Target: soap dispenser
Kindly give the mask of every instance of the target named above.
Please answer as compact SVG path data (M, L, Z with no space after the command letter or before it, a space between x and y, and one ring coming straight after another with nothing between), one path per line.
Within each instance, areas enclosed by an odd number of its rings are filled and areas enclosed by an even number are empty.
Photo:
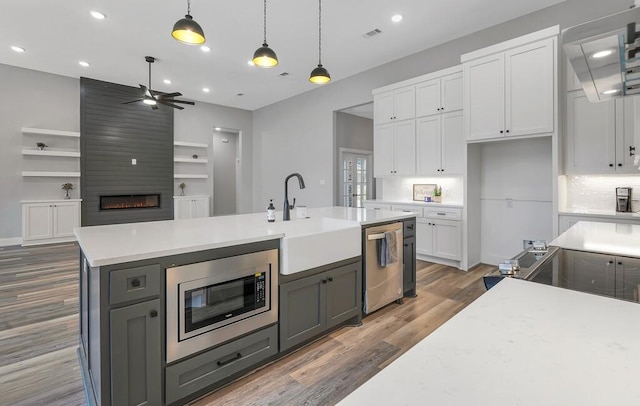
M267 221L270 222L275 222L275 208L273 204L273 200L271 198L270 201L268 208L267 206Z

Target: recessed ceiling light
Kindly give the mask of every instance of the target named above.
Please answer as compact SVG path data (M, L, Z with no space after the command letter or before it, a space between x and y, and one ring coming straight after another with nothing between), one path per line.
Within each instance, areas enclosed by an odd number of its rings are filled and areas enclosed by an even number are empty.
M252 60L249 60L247 63L248 65L253 66L255 65Z
M610 55L614 52L611 50L604 50L595 53L591 56L594 58L602 58Z
M391 20L395 23L400 22L403 18L403 16L399 14L395 14L397 15L392 16Z
M166 84L170 84L172 83L171 80L167 79L165 79L162 81Z
M11 46L11 49L16 52L21 53L25 52L25 49L21 47L17 46Z
M206 93L209 93L210 91L210 89L206 87L202 88L202 91Z
M83 67L88 67L91 65L88 62L84 61L80 61L77 63Z
M219 127L215 127L215 131L221 131L221 128Z
M90 13L92 17L96 18L94 19L102 20L106 18L106 16L105 14L98 11L91 11Z
M200 47L203 52L210 52L211 48L209 46L203 45Z
M620 90L616 89L608 89L610 90L603 91L602 94L607 95L614 94L618 92Z

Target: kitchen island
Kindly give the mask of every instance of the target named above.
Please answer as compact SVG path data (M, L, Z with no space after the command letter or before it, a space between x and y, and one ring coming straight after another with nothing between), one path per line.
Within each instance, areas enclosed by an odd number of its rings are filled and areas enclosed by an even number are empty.
M375 404L412 405L426 404L443 405L532 405L607 405L640 404L640 393L637 389L637 378L640 374L640 347L637 343L640 335L640 305L633 303L514 279L506 278L340 402L340 406Z
M308 210L308 218L267 223L265 214L257 214L87 227L74 230L80 246L80 345L78 350L88 403L92 405L149 404L178 405L206 393L328 331L346 324L358 324L362 316L362 227L411 220L415 214L334 207ZM210 291L224 289L229 299L217 305L209 299ZM280 277L286 282L287 299L304 306L289 306L279 294L285 287ZM289 339L284 346L282 337Z

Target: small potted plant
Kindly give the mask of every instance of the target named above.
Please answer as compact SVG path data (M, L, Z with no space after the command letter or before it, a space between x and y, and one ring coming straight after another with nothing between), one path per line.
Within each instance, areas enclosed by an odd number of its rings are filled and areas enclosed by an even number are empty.
M62 190L66 191L65 192L65 199L70 199L70 190L74 189L73 188L73 184L68 182L62 185Z
M180 196L184 196L184 190L186 186L187 185L183 182L179 184L179 188L181 189Z
M436 187L434 190L434 196L433 201L437 203L441 203L442 201L442 188L438 186L436 186Z

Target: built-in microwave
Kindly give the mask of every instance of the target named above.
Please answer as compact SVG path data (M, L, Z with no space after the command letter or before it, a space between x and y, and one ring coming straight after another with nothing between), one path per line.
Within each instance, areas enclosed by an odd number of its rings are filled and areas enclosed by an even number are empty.
M278 250L270 250L170 268L166 269L167 325L167 362L171 362L218 345L242 335L277 322L278 308Z

